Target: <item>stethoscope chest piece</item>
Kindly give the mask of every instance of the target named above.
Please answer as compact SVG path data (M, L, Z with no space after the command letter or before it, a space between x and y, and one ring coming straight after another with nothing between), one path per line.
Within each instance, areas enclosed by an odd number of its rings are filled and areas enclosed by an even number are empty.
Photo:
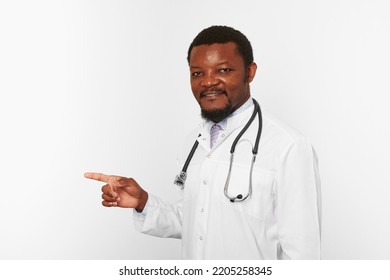
M184 188L185 181L187 176L187 173L183 171L181 171L179 175L177 175L174 181L174 185L175 184L181 188L182 191Z

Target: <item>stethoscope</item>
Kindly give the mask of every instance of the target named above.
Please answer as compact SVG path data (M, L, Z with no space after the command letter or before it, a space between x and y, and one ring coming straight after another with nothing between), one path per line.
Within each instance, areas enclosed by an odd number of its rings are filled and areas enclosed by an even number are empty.
M262 116L260 107L257 101L252 98L254 105L254 109L252 114L250 118L244 127L237 136L233 142L230 151L230 162L228 174L225 185L224 190L224 195L232 202L241 202L247 199L252 193L252 177L253 167L257 156L259 143L262 130ZM234 159L235 149L238 142L242 136L250 126L256 116L258 113L259 125L255 143L252 150L252 156L253 154L250 170L249 187L248 192L244 197L241 193L236 196L229 196L228 191L231 173ZM180 174L175 177L174 183L183 189L184 189L185 182L187 175L187 169L192 158L199 144L198 140L196 140L187 158Z

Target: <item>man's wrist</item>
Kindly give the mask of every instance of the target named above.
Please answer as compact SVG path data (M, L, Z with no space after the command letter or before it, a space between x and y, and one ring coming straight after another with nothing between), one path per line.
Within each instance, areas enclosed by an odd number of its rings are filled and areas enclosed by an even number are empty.
M139 213L142 213L148 200L148 193L145 191L143 191L143 195L142 193L138 206L134 209Z

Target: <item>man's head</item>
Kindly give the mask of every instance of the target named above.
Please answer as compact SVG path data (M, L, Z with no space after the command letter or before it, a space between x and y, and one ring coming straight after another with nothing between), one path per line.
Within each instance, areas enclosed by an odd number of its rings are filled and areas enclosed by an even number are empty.
M247 38L240 32L230 27L222 26L211 26L198 34L190 45L188 52L188 62L190 67L192 91L202 110L202 116L207 119L218 122L230 115L235 110L241 106L250 97L249 84L253 79L255 75L257 67L253 60L253 53L251 45Z

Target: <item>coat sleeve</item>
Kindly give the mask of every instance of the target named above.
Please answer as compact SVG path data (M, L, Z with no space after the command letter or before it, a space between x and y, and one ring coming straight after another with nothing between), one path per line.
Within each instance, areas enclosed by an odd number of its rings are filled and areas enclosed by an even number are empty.
M145 209L148 213L136 213L134 210L133 219L135 227L139 232L154 236L168 238L181 238L182 226L182 211L181 203L171 204L149 193L148 201Z
M276 204L275 211L278 227L279 248L278 253L278 259L320 259L320 253L321 212L321 202L320 183L318 169L318 160L313 148L305 139L302 138L297 140L285 150L281 158L276 180Z

